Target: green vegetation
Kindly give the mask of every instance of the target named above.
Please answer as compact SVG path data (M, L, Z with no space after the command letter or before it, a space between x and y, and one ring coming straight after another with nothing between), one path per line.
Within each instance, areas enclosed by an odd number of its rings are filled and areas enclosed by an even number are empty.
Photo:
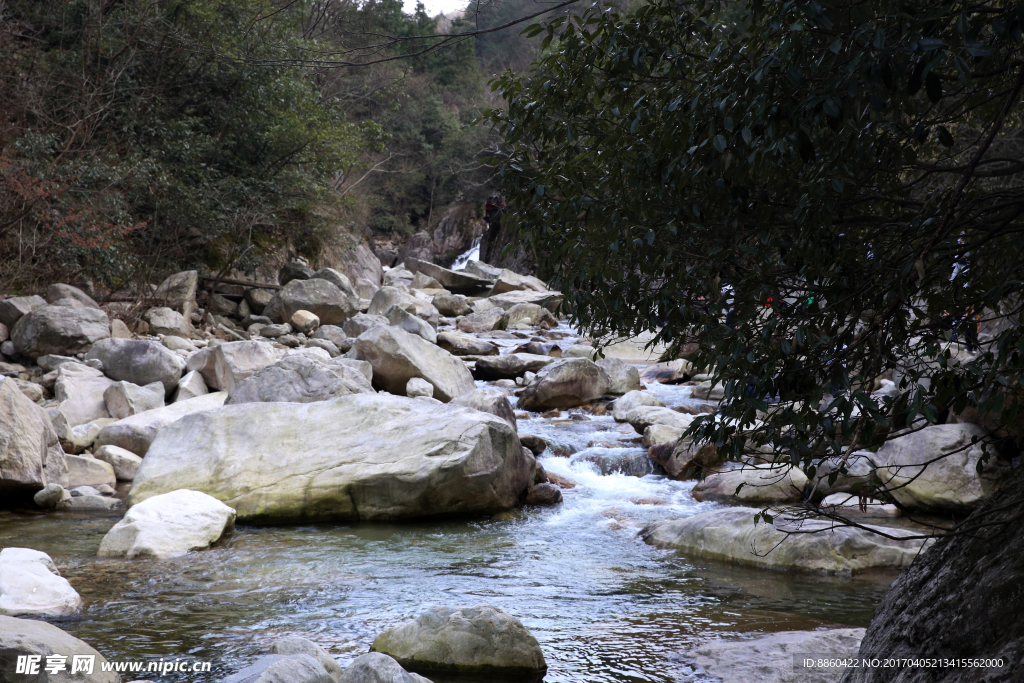
M735 457L767 443L812 474L821 457L876 447L895 430L923 418L925 425L976 410L996 438L1018 433L1024 372L1024 338L1020 326L1024 199L1021 158L1022 6L1018 3L948 5L931 0L816 3L757 1L723 12L721 3L656 0L623 14L591 8L576 19L533 29L543 37L547 55L527 76L504 75L498 86L508 106L488 113L511 150L502 178L522 236L567 293L577 320L595 334L628 335L651 329L678 351L687 341L698 341L697 366L713 368L730 399L722 420L702 419L694 431ZM894 367L906 393L897 399L869 396L875 378Z

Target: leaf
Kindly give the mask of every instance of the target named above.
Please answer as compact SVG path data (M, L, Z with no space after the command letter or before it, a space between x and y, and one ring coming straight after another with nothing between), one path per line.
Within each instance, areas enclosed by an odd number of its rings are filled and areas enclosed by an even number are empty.
M948 148L953 147L955 143L953 136L945 126L938 126L937 131L939 142L944 146Z
M934 71L929 73L925 80L925 86L928 97L931 102L936 103L943 98L943 91L941 82L937 75Z
M718 134L714 137L713 144L715 149L720 153L724 153L727 147L727 142L725 138L722 134Z

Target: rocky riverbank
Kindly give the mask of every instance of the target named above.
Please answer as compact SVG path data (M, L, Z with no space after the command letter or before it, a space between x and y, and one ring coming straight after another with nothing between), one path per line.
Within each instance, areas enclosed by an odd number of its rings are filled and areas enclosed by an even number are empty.
M589 477L680 482L685 509L640 494L628 505L661 512L654 521L608 510L607 521L696 560L843 575L905 567L921 549L921 540L886 539L849 529L806 531L780 515L774 524L753 526L757 507L813 499L841 507L864 481L908 478L902 505L927 512L961 514L981 504L1005 473L995 468L976 470L980 454L966 447L962 458L939 472L907 478L918 457L970 445L973 425L941 425L902 437L876 454L857 454L856 464L834 482L762 461L726 466L712 449L695 449L680 436L697 415L714 413L721 392L684 361L639 368L612 356L599 359L590 345L559 321L561 295L539 280L471 261L463 272L408 258L404 267L383 270L379 281L291 264L281 271L278 287L201 292L197 273L179 273L153 287L161 302L132 320L118 304L102 304L69 285L52 285L45 295L0 300L5 378L0 382L5 458L0 469L0 487L14 505L54 515L116 515L129 510L103 537L96 552L100 557L162 561L231 542L234 524L438 520L459 516L532 514L587 490ZM79 613L83 600L46 554L32 552L32 533L26 526L19 545L0 554L0 614L52 618ZM473 660L424 663L414 646L376 647L382 653L351 661L347 671L386 670L393 680L418 680L402 668L472 672L496 665ZM312 643L302 652L274 652L237 674L238 680L262 680L283 666L296 681L342 680ZM507 635L476 635L509 656L534 637L519 622ZM523 676L542 676L545 658L537 646L508 672ZM870 524L890 525L880 505Z

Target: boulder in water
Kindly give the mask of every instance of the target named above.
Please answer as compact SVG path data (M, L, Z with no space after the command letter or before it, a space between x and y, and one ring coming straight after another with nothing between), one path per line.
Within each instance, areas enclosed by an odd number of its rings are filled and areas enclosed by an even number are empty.
M77 613L82 607L82 599L67 580L62 577L49 556L43 552L26 548L8 547L0 551L0 614L10 616L64 617Z
M691 493L697 501L711 501L730 504L767 504L800 501L808 480L802 471L793 466L770 464L746 465L740 468L710 474L695 486Z
M633 409L644 406L664 407L663 403L650 393L642 391L630 391L614 401L612 405L613 417L618 422L627 422L626 417Z
M322 647L306 639L299 637L286 637L272 642L269 648L270 654L285 655L292 655L303 654L311 656L319 662L333 679L338 680L342 675L343 669L331 655Z
M370 329L356 339L352 352L355 358L370 362L373 368L373 385L395 395L402 395L409 380L416 376L424 379L434 387L433 397L444 403L475 388L472 376L460 360L437 346L398 328L378 326Z
M620 396L632 391L642 389L639 372L636 368L623 362L619 359L608 357L596 361L597 365L605 371L609 378L609 386L607 393Z
M4 616L0 616L0 665L4 666L5 680L13 681L34 680L50 683L118 683L119 675L115 672L106 670L107 660L97 651L82 641L53 625L42 621ZM32 679L12 674L19 656L40 658L40 675ZM68 670L49 675L45 673L46 657L55 654L67 657ZM72 675L70 665L77 656L90 657L93 665L90 673L79 672Z
M392 657L378 652L370 652L356 658L344 672L337 683L431 683L428 679L414 673L408 672Z
M605 371L590 360L579 358L564 358L555 361L538 371L535 378L525 388L519 398L519 406L526 410L534 410L578 406L599 398L605 394L609 385L609 379Z
M456 356L497 356L500 352L499 347L494 343L460 332L443 332L437 335L437 344L443 349Z
M335 683L333 678L313 656L307 654L279 655L263 655L253 664L223 679L222 683Z
M114 445L125 449L141 457L146 455L150 445L160 429L186 415L219 407L223 404L229 392L217 392L207 394L191 399L179 401L165 407L140 413L108 425L102 428L95 442L97 446Z
M518 353L511 353L506 355L496 355L492 357L481 358L476 361L474 373L477 378L483 380L513 379L524 375L528 372L537 373L543 368L559 360L553 356Z

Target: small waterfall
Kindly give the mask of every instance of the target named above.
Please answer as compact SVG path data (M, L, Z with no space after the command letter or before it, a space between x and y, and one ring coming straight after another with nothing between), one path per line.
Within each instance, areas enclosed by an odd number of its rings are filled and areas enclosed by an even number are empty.
M479 260L480 252L481 237L476 237L472 243L469 249L458 256L452 265L450 270L460 270L464 269L470 260Z

